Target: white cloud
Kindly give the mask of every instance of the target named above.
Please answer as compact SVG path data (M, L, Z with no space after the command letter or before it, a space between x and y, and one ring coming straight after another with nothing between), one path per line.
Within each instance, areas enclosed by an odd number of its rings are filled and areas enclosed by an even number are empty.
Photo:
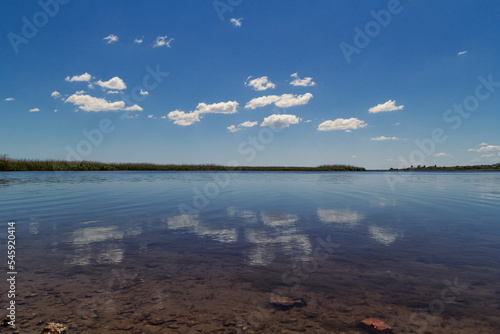
M121 78L117 77L113 77L113 78L109 80L104 82L100 80L96 82L96 84L104 88L115 90L122 90L127 88L126 84L124 82Z
M251 77L250 75L245 83L245 85L255 88L253 90L262 91L269 89L273 89L277 86L275 84L269 81L267 76L265 76L248 81Z
M392 100L388 100L388 101L382 104L378 104L378 105L369 109L369 113L390 112L388 111L402 110L404 107L404 105L396 106L396 101Z
M151 114L147 116L147 117L151 119L155 119L157 118L153 116L155 115Z
M273 114L273 115L266 117L260 125L260 126L264 127L265 126L275 128L285 128L291 126L289 125L298 124L301 120L301 119L294 115L286 114Z
M123 108L123 110L128 111L143 111L143 108L139 106L136 104L132 105L134 106L128 106L130 107Z
M241 123L240 126L247 127L253 127L257 125L259 123L257 122L248 121Z
M32 108L34 109L30 109L29 112L38 112L41 110L38 108Z
M313 96L310 92L302 95L288 94L284 94L280 96L275 95L271 95L255 98L248 102L245 106L246 109L254 109L259 107L263 107L274 103L277 107L284 108L294 106L307 104Z
M166 116L161 116L160 118L162 119L166 119L168 117Z
M486 154L479 156L482 158L490 159L492 158L496 158L497 155L493 153L489 153L491 154Z
M141 89L139 93L141 95L149 95L149 92L147 91L145 91Z
M200 121L199 113L195 112L191 112L187 113L183 111L176 110L169 113L168 116L169 119L174 121L174 125L175 124L183 126L188 126Z
M339 118L333 121L332 120L328 120L322 123L318 126L318 130L321 131L347 130L362 128L366 127L368 125L365 122L356 118L352 118L348 119Z
M79 108L85 111L92 111L96 112L103 111L114 111L119 110L125 107L125 102L121 101L109 102L102 98L98 98L87 95L78 94L74 94L66 99L65 103L69 102L75 105L79 106Z
M479 146L486 146L489 144L485 143L480 143Z
M441 152L436 154L435 153L435 157L450 157L453 155L449 154L442 152Z
M158 36L155 40L153 46L154 47L161 47L165 46L169 48L171 48L171 47L170 43L175 39L171 38L168 40L167 41L167 36Z
M61 95L58 91L55 91L51 93L51 96L58 99L59 97L60 99Z
M14 101L15 99L11 97L9 98L7 98L3 101Z
M143 43L143 39L141 38L139 39L134 39L134 42L138 44L139 44Z
M174 124L185 126L191 125L196 122L200 121L200 116L204 114L232 114L237 113L238 102L234 101L230 101L226 102L223 102L211 104L199 103L197 107L194 111L190 112L186 112L177 110L173 111L168 114L168 118L174 121Z
M316 84L316 83L312 81L312 77L306 77L302 79L299 78L298 73L295 73L290 76L295 78L296 79L291 82L290 81L290 85L297 86L305 86L303 87L311 86L315 86Z
M302 105L307 104L309 101L313 96L311 93L308 93L301 95L285 94L281 95L280 99L276 102L275 103L276 106L281 108L285 108L293 106Z
M76 91L75 94L79 95L84 94L87 92L83 90L78 90L80 91Z
M457 56L458 54L458 56L467 54L468 52L468 50L463 51L458 52Z
M240 123L237 127L236 125L232 125L226 128L231 132L235 132L241 130L241 127L245 127L247 128L256 126L259 123L255 121L254 122L250 121L246 121L242 123Z
M354 159L358 158L358 156L354 155L351 157Z
M54 112L57 112L58 110L59 109L54 109Z
M86 82L90 81L92 77L91 76L89 73L85 73L83 74L78 76L74 76L70 78L68 75L65 79L65 81L72 82Z
M117 42L119 40L118 36L114 35L115 34L110 34L110 35L104 38L103 39L103 40L107 40L107 42L108 44L113 42Z
M389 137L382 136L378 137L372 137L371 140L374 141L380 141L393 140L397 140L400 138L394 137Z
M488 153L493 152L500 151L500 146L492 145L482 145L480 148L476 149L468 149L468 151L473 151L481 153Z
M117 91L111 90L106 93L108 94L116 94L120 93Z
M268 105L274 103L280 99L280 97L276 95L267 95L269 96L264 96L252 99L252 100L248 102L245 106L246 109L254 109L259 107L263 107Z
M235 27L241 27L242 23L243 17L238 19L234 18L231 18L230 21L233 25Z
M238 102L234 101L229 101L227 102L223 102L211 104L201 103L199 103L195 111L201 114L214 113L229 114L233 114L237 112L237 106L239 105Z

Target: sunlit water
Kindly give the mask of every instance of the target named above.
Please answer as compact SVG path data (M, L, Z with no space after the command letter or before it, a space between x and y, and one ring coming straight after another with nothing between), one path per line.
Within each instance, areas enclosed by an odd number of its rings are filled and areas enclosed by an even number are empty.
M6 244L8 221L16 221L19 305L18 318L26 333L40 333L38 322L53 320L66 321L75 332L95 332L96 328L127 332L186 332L191 329L231 331L279 332L289 325L282 317L303 318L308 332L358 332L354 325L365 316L384 317L398 332L471 333L472 328L484 328L476 333L494 333L499 324L500 304L500 173L381 173L375 172L337 173L229 172L28 172L0 174L0 238ZM307 298L308 307L276 312L266 304L271 293L278 290L280 294ZM211 304L224 305L213 319L206 319ZM242 300L224 294L224 286L229 286ZM126 300L134 300L132 313L126 313ZM446 292L446 281L456 287ZM193 324L186 321L187 313L191 313ZM314 319L307 311L319 314ZM152 314L164 320L152 320ZM191 280L206 285L192 285Z

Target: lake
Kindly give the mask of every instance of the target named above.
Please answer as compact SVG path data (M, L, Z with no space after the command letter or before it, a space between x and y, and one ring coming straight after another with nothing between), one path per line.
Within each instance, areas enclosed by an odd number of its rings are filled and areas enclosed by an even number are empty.
M488 172L324 172L2 172L0 176L0 236L3 246L7 244L9 222L16 222L16 323L21 333L40 333L45 321L63 322L72 333L297 333L364 333L356 326L360 320L370 317L382 318L397 333L500 333L500 173ZM273 308L268 299L277 296L286 296L307 303L290 309ZM1 291L9 290L4 278ZM2 305L7 305L7 295L3 293Z

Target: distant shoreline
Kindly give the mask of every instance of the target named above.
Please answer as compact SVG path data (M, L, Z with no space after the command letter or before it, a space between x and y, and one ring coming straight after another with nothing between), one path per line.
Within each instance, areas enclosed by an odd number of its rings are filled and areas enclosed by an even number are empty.
M0 172L13 171L256 171L300 172L337 171L384 172L424 172L469 171L500 171L500 163L489 165L457 166L450 167L430 166L420 166L401 169L384 169L368 170L362 167L340 164L323 165L315 167L281 166L227 166L212 164L163 164L141 163L106 163L90 161L37 160L19 159L11 159L4 155L0 155Z

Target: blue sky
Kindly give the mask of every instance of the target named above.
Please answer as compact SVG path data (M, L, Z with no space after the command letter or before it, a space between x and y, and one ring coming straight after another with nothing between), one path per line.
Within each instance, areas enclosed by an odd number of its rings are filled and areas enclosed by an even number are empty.
M3 1L0 21L2 60L0 64L0 152L16 158L51 159L78 159L115 162L192 163L313 166L338 163L357 165L372 169L424 164L452 165L495 163L500 161L500 70L498 63L500 52L500 4L495 1L464 1L449 3L430 1L281 1L277 2L236 0L196 1L43 1Z

